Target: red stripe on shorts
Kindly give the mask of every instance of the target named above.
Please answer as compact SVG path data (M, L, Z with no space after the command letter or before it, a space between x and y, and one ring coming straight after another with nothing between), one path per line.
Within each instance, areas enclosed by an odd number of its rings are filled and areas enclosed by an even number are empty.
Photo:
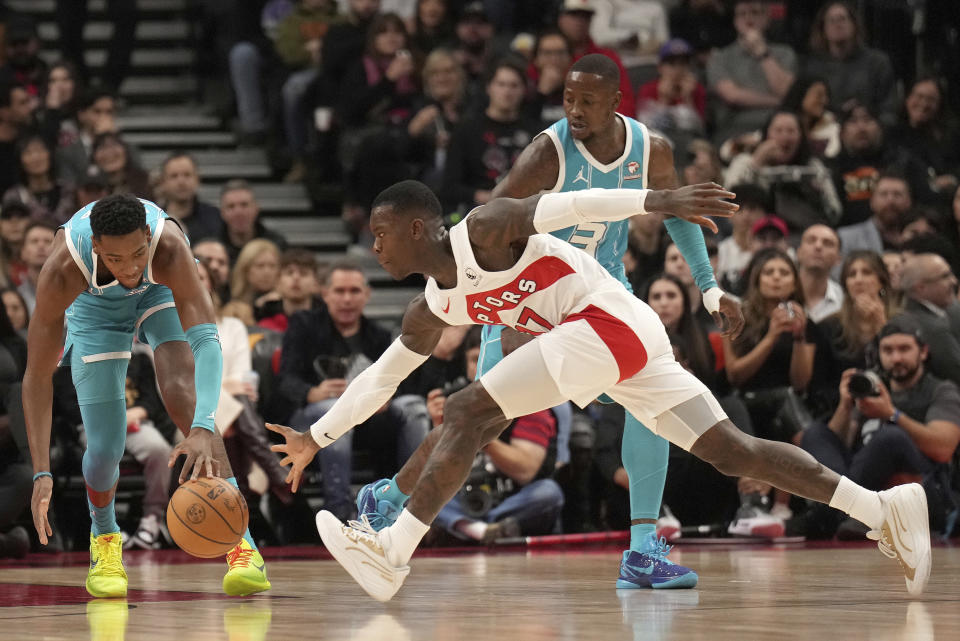
M578 313L568 316L562 323L584 320L588 323L611 352L618 364L620 375L618 383L631 377L642 369L647 361L647 351L636 334L626 323L609 313L593 305L589 305Z

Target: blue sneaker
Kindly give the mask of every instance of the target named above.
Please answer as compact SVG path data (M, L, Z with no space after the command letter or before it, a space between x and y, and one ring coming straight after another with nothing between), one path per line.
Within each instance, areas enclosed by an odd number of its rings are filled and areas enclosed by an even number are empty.
M358 517L366 515L370 525L375 531L379 531L393 524L402 510L402 506L398 506L385 498L378 498L378 494L382 494L386 489L390 487L391 479L383 479L366 485L359 490L356 501L358 512Z
M650 535L652 551L640 552L633 550L624 551L620 569L620 575L616 583L617 589L651 588L655 589L692 588L697 585L698 576L693 570L673 563L666 558L671 549L664 538L657 539L655 535Z

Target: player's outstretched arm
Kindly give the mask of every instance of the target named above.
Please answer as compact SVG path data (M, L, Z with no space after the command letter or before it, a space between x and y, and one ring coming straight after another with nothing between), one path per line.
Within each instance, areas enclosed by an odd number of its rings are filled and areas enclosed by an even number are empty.
M156 280L171 290L182 325L194 356L195 407L189 433L172 451L169 463L171 467L182 454L186 459L180 478L181 483L192 469L191 477L220 475L220 465L215 454L216 434L214 420L220 393L223 365L222 351L216 326L216 318L211 298L201 281L194 257L181 230L175 224L165 224L153 261L153 272Z
M671 238L690 267L691 272L699 289L703 294L703 304L724 336L734 339L742 332L744 321L739 299L722 291L717 283L704 241L703 232L700 226L690 221L671 216L665 219L664 224ZM672 148L668 142L660 136L653 133L650 137L650 155L648 167L648 185L655 190L676 188L680 183L675 167Z
M50 473L50 443L53 389L52 380L59 360L62 343L65 310L86 287L86 281L67 249L64 233L58 233L55 239L52 253L42 269L37 286L37 304L29 326L28 339L28 359L22 387L22 400L27 433L34 473ZM52 529L47 516L52 493L52 476L42 475L34 481L31 505L34 524L41 543L46 545Z
M650 213L662 213L684 219L717 232L717 227L710 217L731 217L739 207L727 200L736 196L713 182L674 189L653 190L619 189L591 189L573 192L561 192L534 196L521 200L503 198L495 199L471 213L466 219L472 244L482 247L503 247L538 233L545 233L589 222L612 222Z
M422 293L410 303L404 315L401 334L377 360L351 382L332 408L304 434L284 426L267 424L267 428L283 436L286 443L272 446L273 451L284 454L281 465L292 465L286 480L294 492L298 489L304 469L313 459L319 449L328 446L349 430L366 420L392 398L399 384L427 359L439 342L443 329L448 325L429 310L425 297Z

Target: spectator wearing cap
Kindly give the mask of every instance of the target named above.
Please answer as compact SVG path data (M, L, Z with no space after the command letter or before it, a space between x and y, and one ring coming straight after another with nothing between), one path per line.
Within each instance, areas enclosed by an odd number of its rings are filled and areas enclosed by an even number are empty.
M520 62L506 57L491 68L487 84L488 106L482 113L463 119L454 131L448 150L443 179L442 201L447 211L467 211L490 200L493 188L509 171L519 154L542 128L540 121L529 120L523 113L523 104L526 88L526 77Z
M810 38L810 56L806 64L806 72L828 79L833 110L839 110L848 100L855 99L869 106L879 117L884 126L892 125L896 118L897 101L896 78L889 58L884 52L864 46L865 35L859 17L851 4L845 1L832 1L823 5L814 20Z
M647 0L591 0L595 11L590 30L592 38L600 45L617 49L631 49L641 54L653 54L669 39L667 16L662 2Z
M563 97L565 79L573 60L573 51L570 43L558 29L548 29L540 34L534 46L533 58L527 68L528 82L528 91L527 110L529 116L544 123L552 123L564 118Z
M481 94L484 77L491 58L494 54L492 40L495 34L494 28L487 15L482 2L474 1L463 5L454 27L456 42L454 48L455 55L466 72L470 88L467 93L471 95Z
M913 204L910 188L905 178L895 173L884 173L879 176L871 194L869 204L871 217L860 223L838 228L844 253L859 249L868 249L881 254L888 249L899 249L902 242L902 233L905 226L911 221Z
M753 238L753 226L767 215L770 210L768 192L757 184L739 184L730 188L736 195L734 201L740 207L736 215L732 217L732 234L718 243L718 259L717 274L724 288L735 293L745 288L744 273L754 253Z
M754 255L763 250L773 248L789 254L792 252L787 241L789 234L788 226L782 218L772 214L767 214L755 222L751 229L752 240L751 245Z
M960 330L950 319L955 316L957 305L957 278L946 261L940 255L926 253L907 256L901 276L901 287L905 295L904 314L910 317L922 330L930 349L929 369L936 376L950 380L960 385Z
M591 37L591 23L596 12L593 0L564 0L557 21L557 26L570 42L573 49L573 63L588 54L602 54L612 59L618 66L620 73L620 91L622 95L620 104L616 111L626 116L635 117L636 109L634 92L630 83L630 78L619 56L614 50L598 46Z
M0 278L8 285L18 286L25 276L27 269L20 256L26 230L30 223L30 209L25 205L16 201L3 203L0 209L0 269Z
M735 42L714 53L710 58L707 68L708 87L717 97L714 140L718 145L727 140L762 128L786 94L793 82L797 67L796 55L789 46L768 43L765 34L769 21L766 1L758 0L737 0L733 3L734 23L738 36Z
M868 105L853 100L840 111L840 138L842 147L840 153L829 162L836 190L841 201L843 213L837 226L841 227L861 223L871 217L870 200L881 173L890 169L903 176L908 183L912 194L929 192L928 177L923 166L909 153L896 150L884 144L884 131L879 119Z
M671 139L677 148L685 148L691 140L705 134L706 110L706 91L691 69L692 48L685 40L674 38L660 46L658 57L658 77L642 85L637 92L637 118L653 129L661 132Z
M286 239L281 235L266 228L259 219L259 206L255 195L249 184L240 178L226 182L221 190L220 203L220 211L224 224L220 239L227 250L231 265L235 262L240 251L247 242L255 238L265 238L275 243L283 251L287 246Z
M799 117L791 111L779 110L774 112L763 128L763 139L753 151L740 153L732 161L725 175L726 184L757 183L770 191L776 211L796 231L815 223L835 224L841 217L841 208L830 173L820 160L810 155Z
M15 83L22 85L31 97L36 101L42 94L46 83L47 65L39 55L40 43L35 22L27 16L14 15L6 22L5 39L6 62L0 69L0 75L9 75Z
M173 153L165 159L161 167L159 189L162 206L167 213L185 224L188 236L193 239L220 236L223 224L218 208L202 201L198 198L199 176L195 159L188 153L180 151Z
M839 386L840 403L827 423L814 424L803 434L802 447L828 468L871 490L882 490L908 476L924 485L931 508L931 524L935 530L944 530L946 513L953 508L953 499L949 495L949 467L960 441L960 391L954 382L939 378L927 370L926 363L935 348L928 344L920 326L907 316L897 316L884 326L878 334L879 376L865 377L863 371L851 368L843 372ZM841 516L836 510L816 508L803 522L808 536L831 537ZM841 528L848 532L855 530L852 523L842 523ZM859 528L859 536L865 535L865 528Z

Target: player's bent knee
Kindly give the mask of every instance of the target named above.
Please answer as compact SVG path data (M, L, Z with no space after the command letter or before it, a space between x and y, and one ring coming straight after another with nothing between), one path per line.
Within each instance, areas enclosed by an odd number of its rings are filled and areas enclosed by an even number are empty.
M473 430L482 438L490 425L504 420L503 413L496 403L479 382L475 381L462 390L450 396L446 401L444 408L444 424L446 429L459 431L466 430Z
M741 476L749 473L756 451L756 438L742 432L729 419L724 419L709 429L699 438L691 449L691 453L714 466L720 472L729 476Z

